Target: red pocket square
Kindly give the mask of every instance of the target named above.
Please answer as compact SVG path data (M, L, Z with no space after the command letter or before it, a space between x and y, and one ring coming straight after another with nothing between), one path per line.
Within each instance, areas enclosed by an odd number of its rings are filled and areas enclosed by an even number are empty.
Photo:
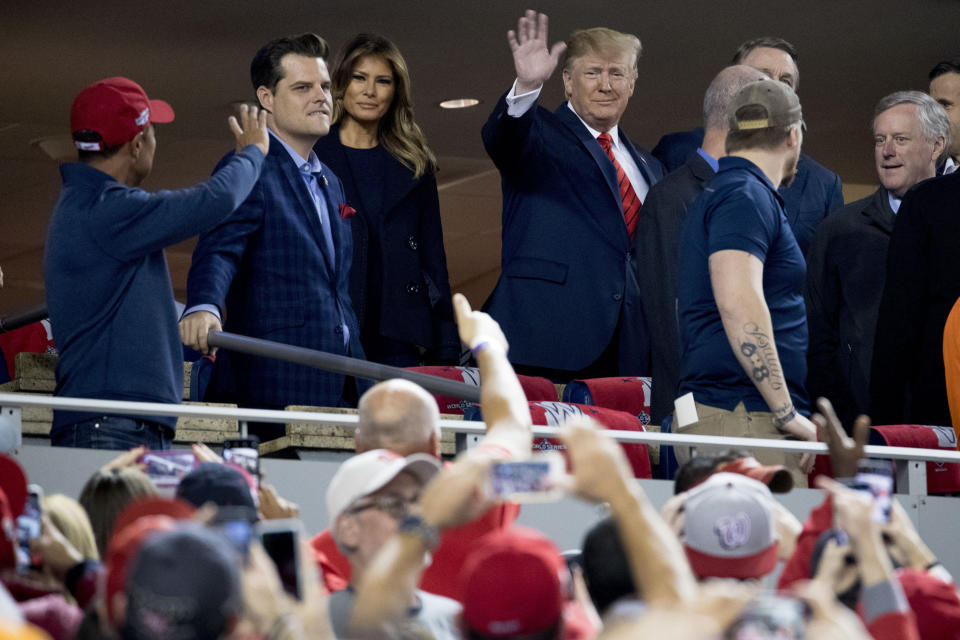
M339 208L341 218L345 220L348 219L356 214L356 210L352 207L344 203L340 203Z

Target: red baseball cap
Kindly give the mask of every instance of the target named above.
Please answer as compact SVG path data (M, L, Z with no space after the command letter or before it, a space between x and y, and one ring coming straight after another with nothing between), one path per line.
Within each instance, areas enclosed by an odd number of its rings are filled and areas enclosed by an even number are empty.
M461 587L464 619L471 629L485 636L496 637L511 637L532 634L545 630L556 624L563 614L564 598L562 577L565 564L556 546L544 535L534 530L516 526L488 534L479 541L476 549L468 556L462 572Z
M81 91L74 100L71 110L71 129L78 149L88 151L98 151L128 142L151 123L167 123L173 121L175 116L172 108L167 102L160 100L151 100L140 85L124 77L112 77L97 82ZM76 140L76 132L88 130L99 134L101 141L86 141Z
M900 569L897 575L910 606L914 612L920 637L926 640L954 640L960 636L960 598L955 585L948 583L926 571L911 569Z
M160 515L169 517L175 520L186 520L192 517L196 511L195 507L185 500L178 498L168 498L160 496L150 496L131 501L116 518L111 538L116 537L119 533L142 517Z

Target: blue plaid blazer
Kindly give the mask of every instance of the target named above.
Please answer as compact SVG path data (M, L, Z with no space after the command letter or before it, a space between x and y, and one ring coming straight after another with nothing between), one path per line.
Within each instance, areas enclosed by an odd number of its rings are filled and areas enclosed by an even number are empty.
M348 292L353 239L347 222L340 218L340 204L346 201L341 183L325 165L321 186L327 199L335 256L326 256L322 230L311 196L294 162L282 147L274 141L265 160L261 176L247 200L224 222L198 239L188 277L188 308L200 304L216 304L222 313L225 331L363 359L359 327ZM270 407L297 404L336 406L343 392L344 376L268 358L220 351L207 399L236 402L241 405ZM343 311L350 333L349 351L343 340L338 304Z

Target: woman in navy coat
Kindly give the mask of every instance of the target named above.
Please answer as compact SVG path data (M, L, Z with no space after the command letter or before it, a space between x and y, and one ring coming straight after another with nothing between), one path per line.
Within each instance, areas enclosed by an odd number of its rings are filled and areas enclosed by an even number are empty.
M361 341L368 360L399 366L456 363L461 349L453 318L435 175L436 160L413 116L410 81L405 61L393 42L377 35L358 34L343 49L332 74L333 122L329 134L318 141L314 148L321 161L329 166L343 183L349 207L340 213L349 218L355 245L351 277L351 296L361 327Z

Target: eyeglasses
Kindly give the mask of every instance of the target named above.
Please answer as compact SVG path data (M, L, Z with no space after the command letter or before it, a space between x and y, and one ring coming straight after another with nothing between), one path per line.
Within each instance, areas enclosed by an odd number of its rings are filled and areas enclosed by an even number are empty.
M399 520L409 514L411 506L416 503L417 499L416 497L412 499L393 495L382 495L364 498L359 500L346 510L346 514L355 514L366 510L373 509L380 511L393 518Z

